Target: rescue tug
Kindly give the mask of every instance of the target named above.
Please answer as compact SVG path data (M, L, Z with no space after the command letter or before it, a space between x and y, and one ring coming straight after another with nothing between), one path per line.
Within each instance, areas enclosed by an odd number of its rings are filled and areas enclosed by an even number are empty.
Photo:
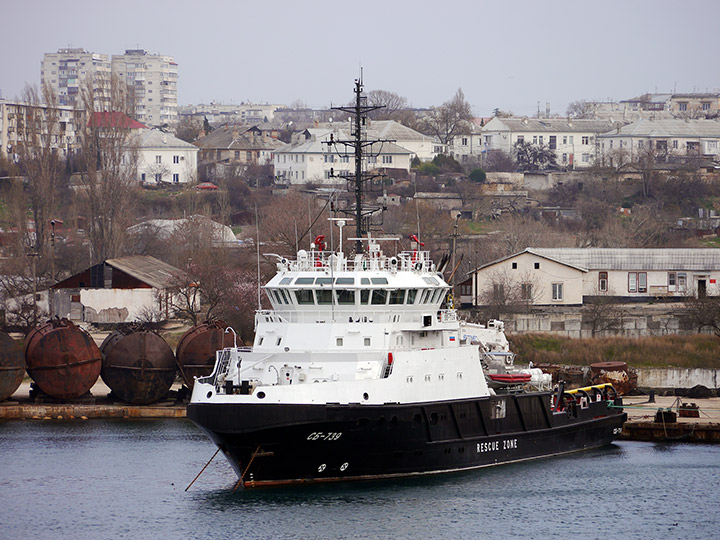
M490 321L486 326L461 322L452 306L444 305L450 288L419 241L411 249L386 256L380 242L398 239L373 238L370 232L362 230L362 247L348 257L342 250L343 220L339 220L340 250L326 250L321 236L306 250L299 250L294 260L278 258L276 274L264 287L273 309L256 311L256 334L252 348L232 346L218 351L212 375L196 379L187 414L223 451L245 487L397 477L457 471L563 454L610 444L619 434L626 418L621 401L610 384L568 391L550 388L550 378L539 369L517 369L500 321ZM362 150L362 82L356 81L357 142ZM356 220L363 221L359 194ZM362 188L358 166L356 188Z

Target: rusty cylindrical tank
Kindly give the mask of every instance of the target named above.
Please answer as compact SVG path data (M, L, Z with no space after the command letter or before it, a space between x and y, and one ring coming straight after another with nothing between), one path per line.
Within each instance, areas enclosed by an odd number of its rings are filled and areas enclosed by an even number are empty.
M227 326L223 321L216 320L203 323L190 328L179 340L176 351L178 366L186 385L192 389L194 382L194 377L201 377L209 375L212 371L215 361L215 352L226 347L233 347L235 338L232 332L225 333ZM238 339L238 345L242 345L242 341Z
M59 399L70 399L80 397L92 388L100 375L101 365L101 355L99 349L92 339L90 335L66 319L55 319L31 330L26 339L25 348L25 356L27 367L27 372L42 392Z
M177 368L173 351L161 336L150 330L116 330L107 337L101 346L103 357L101 376L103 380L120 399L133 404L149 404L157 401L167 394L174 381Z
M591 384L611 383L617 392L624 395L627 394L637 387L637 374L633 371L629 369L626 362L618 361L609 361L605 362L600 362L591 364L590 369Z
M24 376L25 370L25 361L22 346L16 341L4 332L0 331L0 402L13 395L20 385Z

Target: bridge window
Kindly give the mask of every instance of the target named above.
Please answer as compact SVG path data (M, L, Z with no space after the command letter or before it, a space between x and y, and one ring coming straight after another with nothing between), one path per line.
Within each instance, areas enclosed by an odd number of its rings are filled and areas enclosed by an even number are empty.
M296 279L295 284L298 285L312 285L314 282L314 278L301 277Z
M360 291L361 295L361 297L360 303L363 305L367 305L369 302L370 294L371 290L365 289Z
M354 305L355 301L355 290L337 290L337 298L338 304L343 305Z
M333 282L333 278L325 277L321 277L323 278L317 278L315 281L316 284L321 285L332 285Z
M414 304L417 294L418 290L416 289L409 289L408 292L406 303L409 304Z
M332 303L332 289L327 289L325 290L320 290L316 291L317 299L317 303L321 305L328 305Z
M287 285L291 283L292 282L292 278L288 277L284 277L286 278L282 278L280 282L280 285Z
M396 305L403 304L405 299L406 294L406 290L402 289L398 290L390 291L390 299L389 303L392 305Z
M290 292L282 289L280 289L279 292L280 292L282 297L284 297L286 305L287 304L291 304L292 302L290 298Z
M388 295L388 291L381 289L374 289L372 295L372 299L371 304L376 305L382 305L386 304Z
M336 284L339 285L354 285L354 278L337 278L336 280Z
M310 305L314 304L313 290L306 289L304 290L296 290L295 292L297 303L300 305Z
M379 277L375 278L371 278L371 283L374 285L387 285L388 283L387 278Z

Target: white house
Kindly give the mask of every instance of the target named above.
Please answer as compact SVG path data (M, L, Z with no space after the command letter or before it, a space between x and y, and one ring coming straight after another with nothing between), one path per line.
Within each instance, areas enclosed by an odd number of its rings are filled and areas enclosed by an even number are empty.
M555 152L558 166L572 169L589 167L593 165L598 154L598 135L611 131L617 124L608 120L596 120L557 118L509 118L493 117L482 129L482 148L484 152L499 149L511 154L515 144L521 141L547 147Z
M160 184L164 183L181 184L191 183L197 181L197 161L198 147L182 140L168 133L153 129L140 130L136 138L138 157L138 173L140 181L147 184Z
M275 151L274 156L275 175L278 182L289 184L304 184L308 182L331 184L343 184L347 181L339 175L353 173L355 169L354 149L341 141L351 140L350 134L338 128L328 129L313 128L303 132L297 141ZM374 143L364 147L368 170L377 169L398 169L409 172L411 160L414 154L409 150L394 143ZM330 145L331 137L334 143Z
M617 165L616 161L620 159L626 162L634 162L645 153L663 154L683 156L692 155L701 155L710 156L716 159L720 158L720 121L703 119L692 120L674 119L643 119L598 136L601 153L606 164Z
M421 133L393 120L373 120L368 122L368 139L375 139L390 140L399 146L408 150L413 153L412 159L416 157L424 162L431 161L437 155L444 152L444 145L432 137Z
M461 302L474 305L486 305L497 299L511 298L533 305L579 305L596 297L611 297L622 302L639 302L662 298L666 299L694 297L720 296L720 249L691 249L573 248L528 248L523 251L480 267L471 272L461 291Z

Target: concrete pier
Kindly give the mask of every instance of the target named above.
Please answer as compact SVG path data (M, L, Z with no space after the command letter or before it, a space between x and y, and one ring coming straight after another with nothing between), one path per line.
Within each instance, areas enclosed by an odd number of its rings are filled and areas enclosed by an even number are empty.
M624 396L623 400L628 417L628 421L624 425L621 439L646 441L671 442L720 443L720 398L695 399L691 398L679 398L672 396L660 396L655 398L655 403L648 403L648 396ZM667 421L663 418L660 422L656 422L656 414L659 409L671 411L677 413L684 409L683 404L689 405L694 404L698 406L698 418L683 417L678 414L674 422Z
M132 405L116 399L107 398L111 390L99 379L90 391L92 397L75 400L70 400L66 403L57 403L49 402L39 403L34 401L29 397L30 391L30 381L24 381L15 393L7 400L0 403L0 420L7 419L29 419L58 420L100 418L186 418L186 408L185 404L172 401L162 402L149 405ZM170 390L178 390L181 385L175 384Z

